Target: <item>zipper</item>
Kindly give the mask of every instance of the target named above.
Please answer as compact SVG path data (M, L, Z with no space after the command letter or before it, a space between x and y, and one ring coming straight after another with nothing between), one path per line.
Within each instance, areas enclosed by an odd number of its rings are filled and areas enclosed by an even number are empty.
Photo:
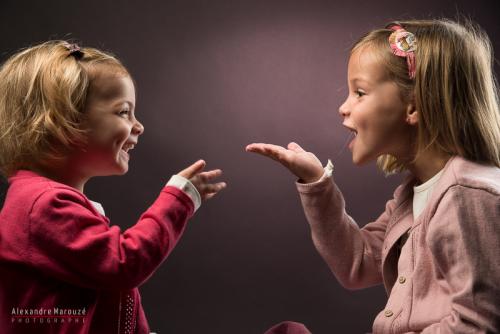
M119 302L118 315L118 334L134 334L136 325L134 316L136 312L135 311L134 299L133 289L127 293L120 293L119 298L120 298Z
M122 294L120 291L119 298L118 316L118 324L117 328L118 328L117 334L120 334L121 330L121 319L122 301Z

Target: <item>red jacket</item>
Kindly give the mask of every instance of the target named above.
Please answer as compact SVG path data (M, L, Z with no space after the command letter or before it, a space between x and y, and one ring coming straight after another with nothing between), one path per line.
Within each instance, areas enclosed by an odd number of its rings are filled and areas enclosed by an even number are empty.
M8 180L10 184L3 208L0 212L0 328L3 333L149 333L149 329L140 300L137 287L147 280L171 251L182 234L188 218L192 216L194 208L191 199L179 189L166 186L151 207L143 214L134 226L122 232L118 226L110 226L108 218L98 213L85 195L75 189L40 176L30 171L19 171Z

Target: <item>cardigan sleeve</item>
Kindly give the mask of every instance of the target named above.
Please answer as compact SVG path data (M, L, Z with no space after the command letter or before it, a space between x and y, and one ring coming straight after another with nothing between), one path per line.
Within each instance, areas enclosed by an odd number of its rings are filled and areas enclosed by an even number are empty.
M382 283L381 261L383 244L387 225L395 205L395 199L387 202L385 212L375 221L360 228L346 212L344 198L331 177L322 181L312 184L297 184L306 217L310 225L313 243L338 280L347 289L359 289Z
M97 289L128 289L138 286L150 276L171 251L182 234L188 218L193 214L193 203L185 193L173 187L165 187L151 207L143 213L136 224L123 232L118 226L109 226L109 220L89 208L88 200L81 194L65 188L51 188L42 193L35 201L29 215L29 240L27 252L30 264L47 274L76 285Z
M481 189L455 185L448 190L442 198L436 210L434 218L430 221L428 233L428 241L433 254L438 278L445 281L451 295L451 307L450 314L439 322L424 329L421 333L470 333L495 333L500 332L500 260L499 252L500 246L500 194Z

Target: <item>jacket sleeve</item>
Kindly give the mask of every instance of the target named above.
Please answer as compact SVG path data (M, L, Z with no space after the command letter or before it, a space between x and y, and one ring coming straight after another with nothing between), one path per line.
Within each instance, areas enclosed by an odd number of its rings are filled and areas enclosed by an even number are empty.
M500 257L499 253L500 245L500 195L484 190L457 185L450 188L442 198L428 227L428 240L434 258L438 279L445 281L450 291L452 301L450 314L439 322L424 329L421 333L500 333Z
M313 242L316 248L341 284L348 289L358 289L368 287L382 282L381 264L382 248L388 222L395 205L395 199L387 202L385 212L374 222L368 224L360 229L351 217L345 212L345 201L340 191L331 178L312 184L297 184L306 217L310 225Z
M143 214L135 225L122 232L118 226L109 226L109 221L89 208L88 200L81 194L68 189L52 188L41 194L34 203L29 214L29 240L27 254L30 264L47 274L76 285L97 289L131 289L141 284L153 273L174 247L185 227L187 220L193 213L193 204L186 194L174 187L165 187L151 207Z

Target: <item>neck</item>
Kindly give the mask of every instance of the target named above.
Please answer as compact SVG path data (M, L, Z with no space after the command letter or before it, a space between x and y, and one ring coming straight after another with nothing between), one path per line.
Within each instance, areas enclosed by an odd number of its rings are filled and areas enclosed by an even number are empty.
M90 178L79 175L75 172L74 168L71 168L70 163L64 163L58 166L34 166L30 169L38 174L47 178L74 188L78 190L83 193L85 184Z
M419 181L420 183L424 183L430 179L435 175L441 170L443 169L447 162L451 157L449 154L444 153L429 149L421 153L417 159L413 162L408 165L408 168L412 173Z

